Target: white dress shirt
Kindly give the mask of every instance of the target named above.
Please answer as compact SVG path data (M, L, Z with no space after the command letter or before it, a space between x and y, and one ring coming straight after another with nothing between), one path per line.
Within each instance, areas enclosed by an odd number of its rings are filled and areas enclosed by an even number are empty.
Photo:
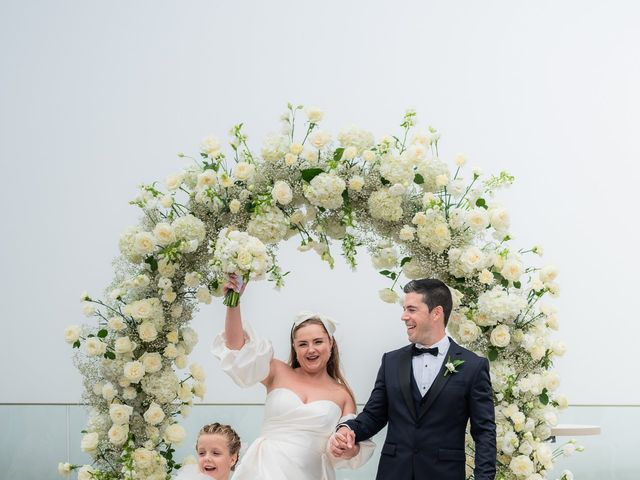
M450 341L449 337L445 335L442 339L432 345L428 346L416 343L416 347L425 348L438 347L438 355L436 356L427 353L415 356L412 359L413 375L422 397L426 394L438 375L449 349Z

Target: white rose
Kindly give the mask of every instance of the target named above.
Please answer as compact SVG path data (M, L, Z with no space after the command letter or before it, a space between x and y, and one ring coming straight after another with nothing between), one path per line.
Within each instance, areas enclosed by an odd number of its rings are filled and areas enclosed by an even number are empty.
M96 311L96 307L90 302L87 301L82 303L82 310L85 316L89 317L93 315Z
M554 282L558 275L558 272L556 267L552 265L549 265L544 267L540 270L539 274L541 281L545 283L545 284L549 283Z
M157 337L158 333L156 328L152 322L148 321L144 321L138 326L137 330L141 340L145 342L149 342L154 341Z
M479 281L484 284L489 285L491 285L494 281L494 277L493 273L486 269L483 269L478 276Z
M123 388L122 394L122 398L126 400L132 400L136 398L137 396L137 392L135 388L133 387L128 386Z
M163 356L167 358L173 359L177 357L179 353L175 345L170 343L165 348L163 352Z
M82 451L89 453L94 452L97 448L99 440L99 436L97 432L92 432L84 435L81 440L81 447Z
M224 188L230 188L234 183L232 178L226 172L222 171L218 172L218 181L220 185Z
M513 259L509 259L504 263L503 267L499 273L506 279L514 282L518 281L523 272L523 268L522 264L518 261Z
M274 186L271 192L272 197L274 200L282 205L287 205L292 201L293 195L291 188L287 182L278 180L274 184Z
M284 158L285 164L289 166L293 166L297 164L298 160L298 156L292 153L286 153Z
M183 308L182 304L178 303L178 304L173 305L170 310L170 314L172 318L179 318L183 312Z
M191 374L194 379L201 382L205 380L205 374L203 368L198 364L195 363L190 365L189 369Z
M128 425L118 425L114 424L108 431L108 437L110 442L114 445L118 446L124 444L128 437L129 431Z
M201 143L201 148L202 152L210 156L215 156L219 151L221 147L221 143L219 139L213 135L209 135L203 139Z
M124 366L123 371L125 378L132 383L137 383L144 377L145 373L145 367L141 362L137 361L127 362Z
M311 144L318 149L320 149L327 145L331 140L331 135L326 132L320 131L316 131L309 139Z
M559 387L560 383L560 377L556 372L552 371L548 371L543 374L543 383L546 389L550 392L555 391Z
M168 190L173 191L177 190L181 185L184 179L184 173L173 174L166 177L165 181L165 185Z
M481 231L485 229L489 226L490 222L489 216L484 208L473 208L468 214L466 218L466 222L472 230L477 231Z
M162 358L160 354L156 352L146 352L141 358L145 371L149 373L156 373L162 369Z
M183 427L178 424L172 424L165 429L164 434L164 439L169 443L174 444L178 444L184 440L186 433Z
M558 406L559 409L563 410L567 408L569 404L568 403L568 399L565 394L560 394L555 397L555 401L557 402Z
M297 143L292 143L290 146L290 152L294 155L298 155L302 152L304 147L301 144Z
M109 408L109 415L114 424L121 425L128 424L131 415L134 409L130 406L122 404L111 404Z
M93 480L94 478L93 473L94 475L95 471L90 465L84 465L78 470L77 475L77 480Z
M417 212L412 219L412 223L416 225L425 225L427 222L427 217L424 212Z
M375 154L373 151L369 150L365 150L362 154L362 158L365 162L369 163L375 160Z
M113 330L114 331L120 331L126 328L126 325L121 317L111 317L108 321L107 326L108 324L109 329Z
M198 397L203 400L206 390L205 384L201 382L195 382L193 386L193 393Z
M115 388L113 384L109 382L108 382L101 386L99 394L106 400L109 402L115 397L116 393L116 392Z
M345 160L351 160L357 156L358 150L355 146L348 146L350 147L345 148L343 152L342 158Z
M399 298L398 294L396 292L389 288L386 288L379 290L379 296L384 302L393 304L397 302Z
M120 355L125 354L132 352L135 348L135 343L131 342L130 337L124 336L126 337L120 337L116 339L114 343L114 347L115 353Z
M513 457L509 465L509 467L515 475L522 477L532 475L534 467L533 463L528 456L522 455L516 456L518 457Z
M65 328L64 334L64 338L66 343L72 344L79 340L81 332L81 327L77 325L70 325Z
M153 234L157 243L163 246L168 245L176 241L175 233L172 226L169 223L161 222L154 227Z
M473 341L477 338L480 333L479 327L473 322L468 320L465 320L460 323L459 327L458 332L460 339L463 343L469 343Z
M176 300L177 296L176 292L172 290L169 289L164 291L161 297L161 301L168 303L172 303Z
M510 336L509 329L506 325L499 325L495 327L491 333L490 338L491 344L498 347L505 347L509 344L510 340Z
M88 356L97 356L104 355L107 349L107 345L100 340L99 338L95 337L91 337L86 340L85 345L85 350Z
M401 228L399 235L400 240L406 241L410 241L414 239L415 235L416 229L410 226L406 225Z
M149 232L140 232L135 235L134 240L134 249L136 253L142 255L146 255L151 253L155 250L156 246L156 240L153 234Z
M212 300L211 294L206 286L201 286L196 292L196 299L201 303L210 304Z
M157 403L153 402L145 412L143 416L146 422L151 425L157 425L161 423L165 418L165 414L161 407Z
M309 122L312 123L318 123L322 120L324 116L324 112L320 109L317 107L309 107L305 112Z
M174 363L178 369L183 369L186 367L187 363L187 356L185 355L180 355L174 359Z
M166 334L166 338L168 342L173 343L178 343L179 339L179 334L177 330L172 330Z
M509 229L510 221L508 213L504 208L494 208L489 211L490 221L492 226L499 232L503 232Z
M254 175L255 171L255 165L245 162L238 162L234 170L234 174L235 178L242 181L246 181Z

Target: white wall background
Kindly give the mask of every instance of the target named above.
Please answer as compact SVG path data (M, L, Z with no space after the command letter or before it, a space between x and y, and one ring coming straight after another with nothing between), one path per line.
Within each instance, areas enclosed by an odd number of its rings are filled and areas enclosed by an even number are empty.
M634 348L640 335L637 308L637 191L640 178L638 130L640 117L640 6L632 1L539 0L380 1L170 1L2 0L0 7L0 119L2 235L0 248L2 345L0 349L0 402L76 402L81 395L80 377L71 365L71 350L61 337L66 324L82 322L78 298L83 289L98 295L110 281L120 231L137 222L138 210L128 205L139 183L160 180L183 165L176 152L196 153L201 138L211 132L223 137L231 125L244 120L256 149L264 135L278 128L277 118L289 101L321 106L326 110L326 127L334 132L353 123L381 135L394 132L406 108L417 108L422 126L434 125L442 132L441 155L448 160L461 151L486 172L510 171L518 181L502 198L510 210L517 246L544 245L546 261L560 267L562 294L557 302L568 352L559 364L565 390L574 404L640 404L640 384L619 372L635 368ZM376 291L386 285L363 255L357 275L339 263L333 273L311 253L298 254L292 244L282 249L282 266L292 270L287 287L278 294L267 284L254 284L244 300L244 312L259 331L273 339L280 358L287 356L287 337L292 316L300 309L318 309L339 320L344 365L360 402L367 400L382 352L406 343L399 308L379 302ZM223 324L223 307L219 304L205 307L194 322L202 340L191 358L207 367L209 402L262 402L260 386L243 392L224 376L208 352L210 340Z

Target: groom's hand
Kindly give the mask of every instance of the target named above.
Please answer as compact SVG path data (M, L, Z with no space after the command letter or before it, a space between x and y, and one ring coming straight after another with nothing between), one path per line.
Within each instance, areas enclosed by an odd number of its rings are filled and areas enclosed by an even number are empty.
M359 453L359 445L356 444L355 439L355 433L350 429L346 427L340 427L333 436L331 442L331 453L334 457L350 459Z

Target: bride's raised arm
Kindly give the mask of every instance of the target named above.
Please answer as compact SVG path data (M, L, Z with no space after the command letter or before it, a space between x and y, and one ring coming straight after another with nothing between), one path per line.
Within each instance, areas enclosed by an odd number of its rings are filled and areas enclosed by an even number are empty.
M242 323L240 308L240 303L235 307L227 307L225 322L225 334L226 346L231 350L239 350L245 345L245 336ZM240 288L238 279L234 276L231 276L224 287L225 295L227 290L233 290L238 291L242 295L247 284L243 284Z

